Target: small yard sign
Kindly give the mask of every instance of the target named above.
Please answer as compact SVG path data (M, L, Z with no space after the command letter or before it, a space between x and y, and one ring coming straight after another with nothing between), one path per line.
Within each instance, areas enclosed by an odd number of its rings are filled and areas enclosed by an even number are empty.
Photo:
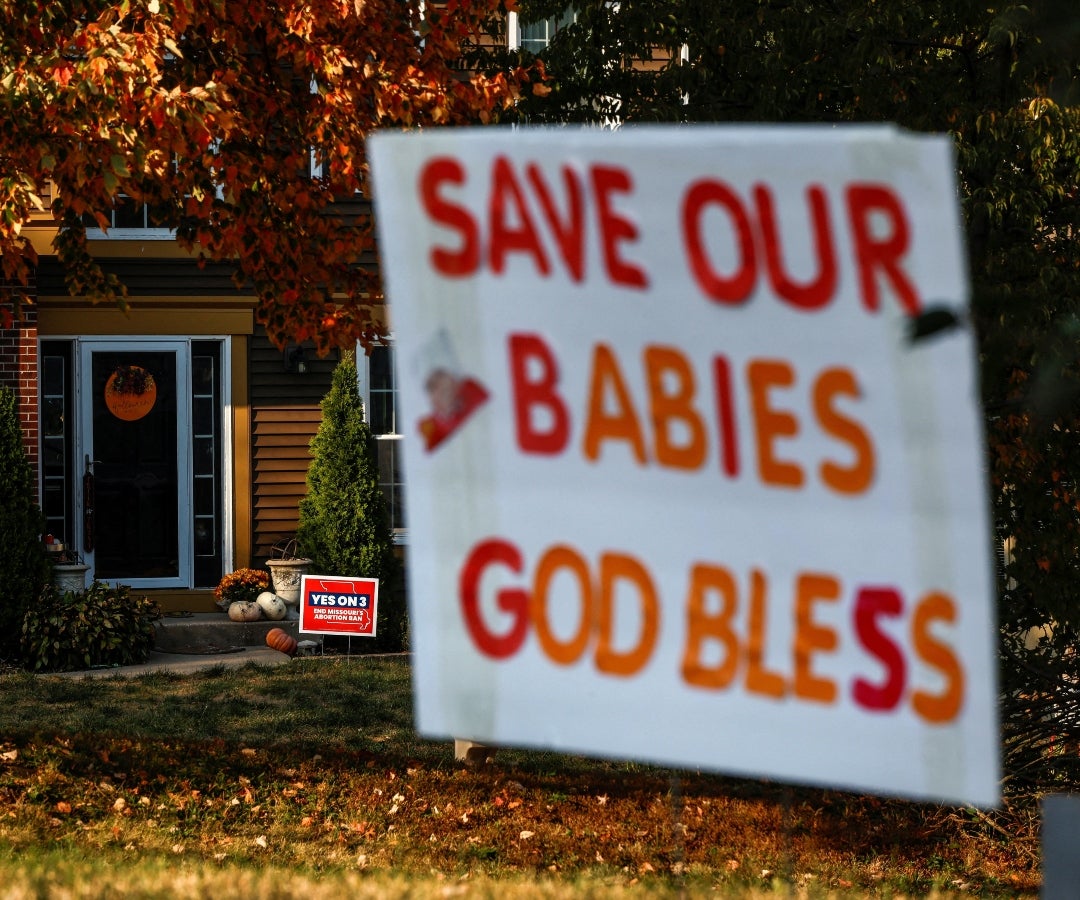
M336 577L332 576L303 576L301 584L299 632L330 635L374 637L376 633L378 586L378 579Z
M999 799L992 570L983 442L952 146L947 137L909 134L890 127L684 127L601 130L453 130L375 135L371 145L381 249L397 352L410 535L408 555L418 726L427 735L539 746L940 800L992 805ZM954 327L913 342L913 320L927 314Z

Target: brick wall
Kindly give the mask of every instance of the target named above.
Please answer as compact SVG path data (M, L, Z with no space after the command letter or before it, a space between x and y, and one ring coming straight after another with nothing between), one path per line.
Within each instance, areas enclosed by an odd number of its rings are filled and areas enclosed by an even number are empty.
M0 328L0 383L9 386L16 394L25 447L36 483L38 475L39 443L37 324L37 307L23 305L21 320L17 319L11 328Z

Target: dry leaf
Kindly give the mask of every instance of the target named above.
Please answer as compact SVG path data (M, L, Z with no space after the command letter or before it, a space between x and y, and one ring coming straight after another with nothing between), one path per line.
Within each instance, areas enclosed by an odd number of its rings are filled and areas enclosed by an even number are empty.
M521 831L519 836L521 840L528 840L534 836L534 832L527 830Z
M56 808L57 812L64 814L71 813L72 809L71 805L65 801L58 801L56 804Z
M255 839L254 844L259 847L265 849L268 847L268 842L265 836L261 835Z
M0 753L0 760L9 761L14 761L18 756L18 749L13 749L11 750Z

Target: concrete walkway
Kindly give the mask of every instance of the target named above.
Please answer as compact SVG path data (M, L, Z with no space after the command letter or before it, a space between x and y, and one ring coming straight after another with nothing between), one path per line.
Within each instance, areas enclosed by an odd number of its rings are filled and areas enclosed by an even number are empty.
M290 662L290 656L267 647L239 647L235 651L200 654L194 654L153 651L148 662L141 664L59 673L61 677L82 678L136 677L155 672L167 672L186 674L217 667L238 667L250 664L265 666L278 666Z
M274 621L262 620L251 623L232 622L224 613L201 613L180 616L165 616L155 624L156 637L155 648L147 663L128 666L101 668L64 673L63 677L86 678L132 677L154 672L170 672L185 674L217 667L238 667L250 664L273 666L289 663L290 657L267 646L265 642L267 633L274 628L279 628L300 639L297 620Z

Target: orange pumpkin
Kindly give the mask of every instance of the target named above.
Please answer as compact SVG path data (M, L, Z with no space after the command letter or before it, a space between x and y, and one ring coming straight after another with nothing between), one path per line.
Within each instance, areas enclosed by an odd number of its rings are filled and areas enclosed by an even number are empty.
M279 651L291 657L295 656L298 644L297 640L280 628L274 628L269 631L266 636L266 644L271 648Z

